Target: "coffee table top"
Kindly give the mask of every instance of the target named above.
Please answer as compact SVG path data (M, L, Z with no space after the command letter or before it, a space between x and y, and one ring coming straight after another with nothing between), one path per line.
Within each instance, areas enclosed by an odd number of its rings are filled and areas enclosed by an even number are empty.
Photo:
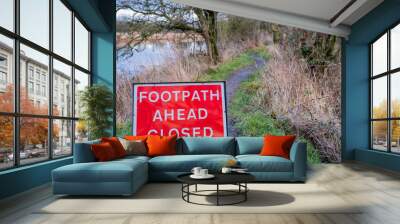
M187 174L178 175L177 180L183 183L190 184L227 184L246 183L251 182L255 180L254 176L248 173L229 173L225 174L219 173L212 173L215 177L211 179L194 179L190 177L191 173L187 173Z

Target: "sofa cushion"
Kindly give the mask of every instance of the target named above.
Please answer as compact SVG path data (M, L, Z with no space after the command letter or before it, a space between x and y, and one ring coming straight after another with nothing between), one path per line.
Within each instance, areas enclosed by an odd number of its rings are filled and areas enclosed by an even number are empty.
M116 154L116 151L114 150L112 145L108 142L104 142L97 144L93 144L91 145L91 149L96 159L96 161L100 161L101 162L113 160L119 158Z
M91 145L94 144L98 144L102 141L98 140L92 140L94 141L90 141L81 143L77 143L74 145L73 162L76 163L94 162L97 160L96 159L92 151L91 150Z
M149 160L149 170L154 172L155 171L159 171L168 172L172 171L177 172L190 172L193 167L202 167L210 170L215 172L220 170L227 162L227 161L231 159L236 159L230 155L220 155L210 154L208 155L185 155L163 156L155 157Z
M287 159L290 159L290 150L292 145L296 138L296 135L280 136L266 135L264 138L264 144L262 149L260 155L265 156L278 156L283 157Z
M292 172L293 170L293 164L291 160L286 159L282 157L274 156L270 156L250 155L239 155L235 157L238 161L241 168L247 168L249 172Z
M182 154L192 155L205 154L219 154L234 155L235 151L235 143L233 137L184 137L182 145Z
M120 141L123 146L127 156L130 155L138 155L143 156L147 155L147 150L145 142L140 140L128 140L121 138L119 138Z
M121 158L126 156L127 154L123 146L119 140L119 138L115 137L104 137L102 138L101 139L102 143L104 142L108 142L112 147L114 151L117 158Z
M62 182L128 182L132 181L133 173L140 172L147 172L147 164L144 160L136 159L121 159L123 160L118 160L106 162L102 162L80 163L72 164L57 168L52 173L53 177L53 181Z
M264 141L263 137L236 137L237 146L236 151L236 155L253 154L258 154L260 153L263 146Z
M153 157L157 156L170 155L175 155L177 151L176 146L176 142L177 136L175 135L169 136L165 136L149 135L146 141L148 149L147 155Z

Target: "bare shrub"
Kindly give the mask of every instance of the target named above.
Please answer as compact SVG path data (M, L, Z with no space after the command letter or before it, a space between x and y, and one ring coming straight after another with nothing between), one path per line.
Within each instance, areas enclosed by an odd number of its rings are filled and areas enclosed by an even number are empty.
M261 79L263 88L258 89L257 103L267 113L279 120L288 120L297 134L305 136L312 141L318 150L323 161L338 162L341 160L340 146L341 132L340 107L340 85L341 81L340 64L331 64L317 71L311 71L306 61L296 56L293 49L287 49L287 45L284 51L278 46L273 46L268 48L272 57L268 62L266 70Z
M193 81L198 79L200 75L204 73L210 66L206 57L202 56L185 55L183 51L175 50L173 55L164 59L163 65L150 65L138 75L134 76L130 74L117 74L117 122L124 122L131 119L132 109L132 83L142 83L175 82Z

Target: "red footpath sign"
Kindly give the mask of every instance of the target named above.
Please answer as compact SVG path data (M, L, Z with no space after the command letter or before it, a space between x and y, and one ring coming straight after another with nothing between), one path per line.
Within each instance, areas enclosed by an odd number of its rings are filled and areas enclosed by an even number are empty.
M227 136L225 93L225 82L208 82L204 83L168 83L146 84L133 84L133 135L145 135L152 134L164 136L175 134L182 137L187 136Z

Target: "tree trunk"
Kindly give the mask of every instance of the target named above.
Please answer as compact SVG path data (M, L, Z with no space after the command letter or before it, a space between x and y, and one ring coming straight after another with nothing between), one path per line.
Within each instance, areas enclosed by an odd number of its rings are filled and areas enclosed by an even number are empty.
M194 11L197 16L198 17L202 32L201 34L203 37L205 41L207 48L207 53L210 60L213 64L218 64L216 63L220 62L220 57L218 48L217 43L218 39L217 24L217 12L195 8L194 7Z

